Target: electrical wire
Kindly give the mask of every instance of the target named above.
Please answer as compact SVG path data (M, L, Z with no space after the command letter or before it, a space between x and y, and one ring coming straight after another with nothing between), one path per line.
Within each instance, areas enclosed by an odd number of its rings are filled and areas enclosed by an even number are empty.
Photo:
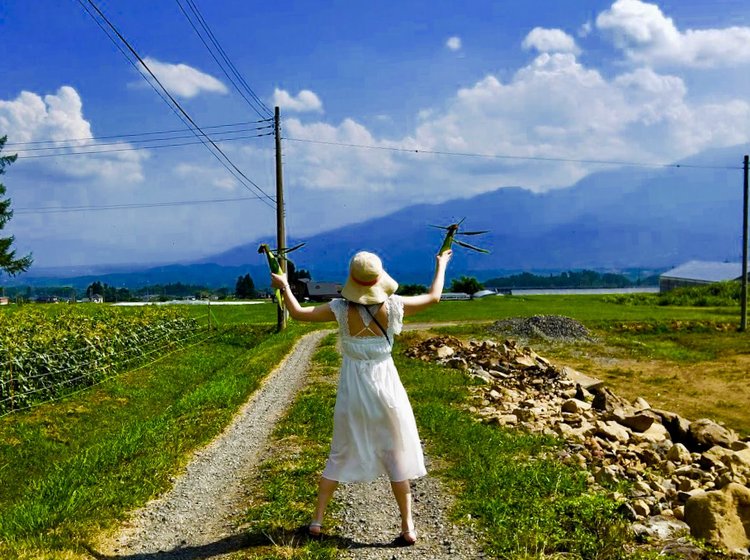
M260 117L269 116L274 115L271 111L254 92L238 72L227 56L225 52L218 42L194 3L189 0L187 2L188 6L191 11L206 35L225 62L225 65L219 60L211 47L201 33L191 17L183 6L180 0L176 0L177 5L203 44L209 52L211 56L231 83L246 102ZM251 99L248 98L243 88L238 85L230 73L225 67L227 64L242 85L243 84L250 95Z
M249 197L242 197L222 199L197 200L181 201L170 201L151 203L140 203L118 204L95 206L77 206L55 207L25 208L15 208L13 213L18 215L27 214L46 214L76 212L110 210L154 208L197 205L202 204L208 204L245 201L250 200L256 200L260 198L259 196L251 196Z
M83 0L77 0L85 10L97 23L111 41L115 44L131 65L135 66L141 76L158 92L153 82L159 85L164 94L160 96L200 140L205 138L203 142L215 158L248 190L253 190L248 183L262 196L261 201L271 208L275 210L275 199L269 195L260 187L242 172L214 141L203 131L178 102L169 92L134 48L97 6L92 0L85 0L96 12L107 25L120 41L148 73L151 79L146 77L103 26L96 17L86 6ZM169 100L165 99L165 95Z
M46 143L73 142L121 138L178 133L191 131L188 127L180 129L175 129L159 131L150 131L139 133L134 133L110 135L91 137L72 138L57 140L45 140L22 142L7 142L4 147L13 146L33 145ZM207 126L202 127L204 130L242 126L265 123L273 120L271 119L264 119L256 121L248 121ZM269 124L268 128L273 126Z
M205 144L202 140L197 141L166 144L160 144L145 146L139 146L124 148L119 148L96 150L75 151L59 153L28 155L24 155L21 151L17 154L20 159L30 159L65 156L71 156L120 152L136 151L154 149L177 147L201 144ZM226 138L214 139L216 143L231 141L260 138L273 135L273 132L264 134ZM47 150L58 149L73 149L73 147L66 147L62 148L46 148ZM111 144L96 144L83 147L94 147ZM266 196L259 196L259 200L264 200L268 196L263 193ZM112 143L113 146L121 143ZM234 177L239 180L236 176Z
M742 166L719 166L673 163L669 164L627 161L623 160L605 160L536 156L523 156L496 154L488 154L465 152L457 152L389 147L305 139L286 137L281 138L293 142L309 143L363 149L371 149L396 152L418 154L499 159L569 163L577 163L652 168L679 168L702 169L733 170L741 170Z

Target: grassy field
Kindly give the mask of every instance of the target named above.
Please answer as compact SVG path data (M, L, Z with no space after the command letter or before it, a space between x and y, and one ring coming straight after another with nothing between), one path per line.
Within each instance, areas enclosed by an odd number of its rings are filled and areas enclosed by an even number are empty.
M540 339L525 340L537 351L560 365L567 365L606 382L617 393L630 399L644 397L652 406L676 412L691 420L706 417L722 422L744 435L750 435L750 348L750 332L738 333L739 306L701 307L620 304L609 296L576 295L572 296L542 296L485 298L477 301L445 302L411 319L418 323L428 318L437 322L469 317L477 323L456 327L442 327L439 331L467 338L494 338L485 328L497 319L538 315L564 315L578 320L592 332L596 342L556 342Z
M74 558L85 551L80 547L100 530L122 520L126 512L167 488L171 477L185 462L193 450L214 438L274 366L283 358L304 329L295 325L282 335L272 336L273 326L249 322L257 319L252 310L242 308L250 315L242 319L243 310L218 311L217 318L222 327L207 341L175 353L142 368L124 374L72 397L0 419L0 558Z
M127 512L168 487L170 476L181 468L192 451L215 436L305 329L294 324L283 335L272 335L276 314L275 305L210 306L215 337L66 399L0 419L0 558L84 558L84 546L101 530L118 524ZM466 321L470 324L435 329L468 338L491 338L486 326L502 318L538 315L564 315L581 321L597 337L595 342L558 343L545 340L528 341L541 355L607 381L619 395L642 398L692 419L710 416L745 434L750 434L749 386L750 333L737 333L738 307L686 307L622 304L604 296L512 296L440 304L410 319L416 322ZM554 450L555 442L473 423L458 406L471 382L460 374L399 357L398 364L430 453L444 460L446 475L457 481L457 518L470 513L490 530L489 548L499 557L540 557L567 550L585 558L619 558L625 540L611 501L584 493L579 474L548 461L546 453ZM247 520L260 545L269 534L282 546L249 549L238 558L334 558L342 542L303 543L293 531L307 520L317 477L327 452L337 362L331 337L317 353L314 378L276 433L284 459L265 464ZM188 313L207 324L210 310L204 306L188 306ZM397 353L405 348L409 334L397 343ZM526 479L535 480L535 487L524 486Z

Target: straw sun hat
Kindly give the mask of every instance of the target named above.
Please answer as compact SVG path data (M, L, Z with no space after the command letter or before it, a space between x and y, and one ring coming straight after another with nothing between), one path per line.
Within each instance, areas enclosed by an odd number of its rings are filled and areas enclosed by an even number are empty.
M342 297L350 301L366 305L378 304L383 302L397 290L398 284L385 272L380 258L372 253L363 251L357 253L350 261L349 275L341 292Z

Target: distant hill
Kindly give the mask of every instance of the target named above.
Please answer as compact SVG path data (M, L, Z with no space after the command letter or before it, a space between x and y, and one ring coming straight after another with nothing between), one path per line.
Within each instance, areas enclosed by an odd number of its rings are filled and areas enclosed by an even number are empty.
M429 224L447 224L466 217L466 228L491 230L488 234L469 240L492 251L489 256L457 249L449 271L451 277L467 274L483 279L521 272L554 272L575 269L614 271L642 268L646 273L671 267L688 260L738 261L741 255L742 155L748 152L748 145L708 151L679 162L680 168L621 168L593 173L572 186L537 194L519 187L503 188L469 198L461 198L438 204L421 204L408 207L388 215L324 232L305 239L307 245L293 256L297 267L309 269L316 280L340 280L345 277L349 258L360 248L380 253L389 272L402 283L428 283L443 233ZM233 287L238 275L250 273L259 287L267 285L268 274L263 257L256 253L259 239L191 264L171 265L105 274L79 275L66 281L87 285L95 279L119 286L139 287L150 283L178 282ZM14 283L62 283L56 274L36 279L32 272ZM289 245L301 240L289 238Z
M453 200L440 204L411 206L386 216L324 232L306 239L307 245L295 255L297 265L311 270L316 279L345 277L347 260L359 249L373 250L381 255L388 269L403 282L429 281L435 253L440 245L441 232L428 225L450 223L466 216L465 226L470 229L488 229L491 233L473 238L472 242L491 250L491 255L482 255L458 249L451 267L451 274L470 273L482 278L518 271L555 271L571 269L620 270L631 268L664 269L691 259L738 261L741 255L742 154L749 148L742 146L706 152L679 162L680 168L622 168L591 174L571 187L538 194L517 187L500 189L473 197ZM257 246L255 241L205 260L222 265L236 265L247 260ZM693 164L712 168L692 168Z

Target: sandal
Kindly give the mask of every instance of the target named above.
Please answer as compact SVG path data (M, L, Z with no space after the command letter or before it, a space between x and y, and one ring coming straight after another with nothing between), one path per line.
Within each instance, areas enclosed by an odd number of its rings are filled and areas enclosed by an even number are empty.
M415 529L412 527L402 532L396 539L396 543L400 546L412 546L416 544L417 538L417 534Z
M320 538L322 535L322 523L318 522L311 522L308 526L308 533L309 537L314 538Z

